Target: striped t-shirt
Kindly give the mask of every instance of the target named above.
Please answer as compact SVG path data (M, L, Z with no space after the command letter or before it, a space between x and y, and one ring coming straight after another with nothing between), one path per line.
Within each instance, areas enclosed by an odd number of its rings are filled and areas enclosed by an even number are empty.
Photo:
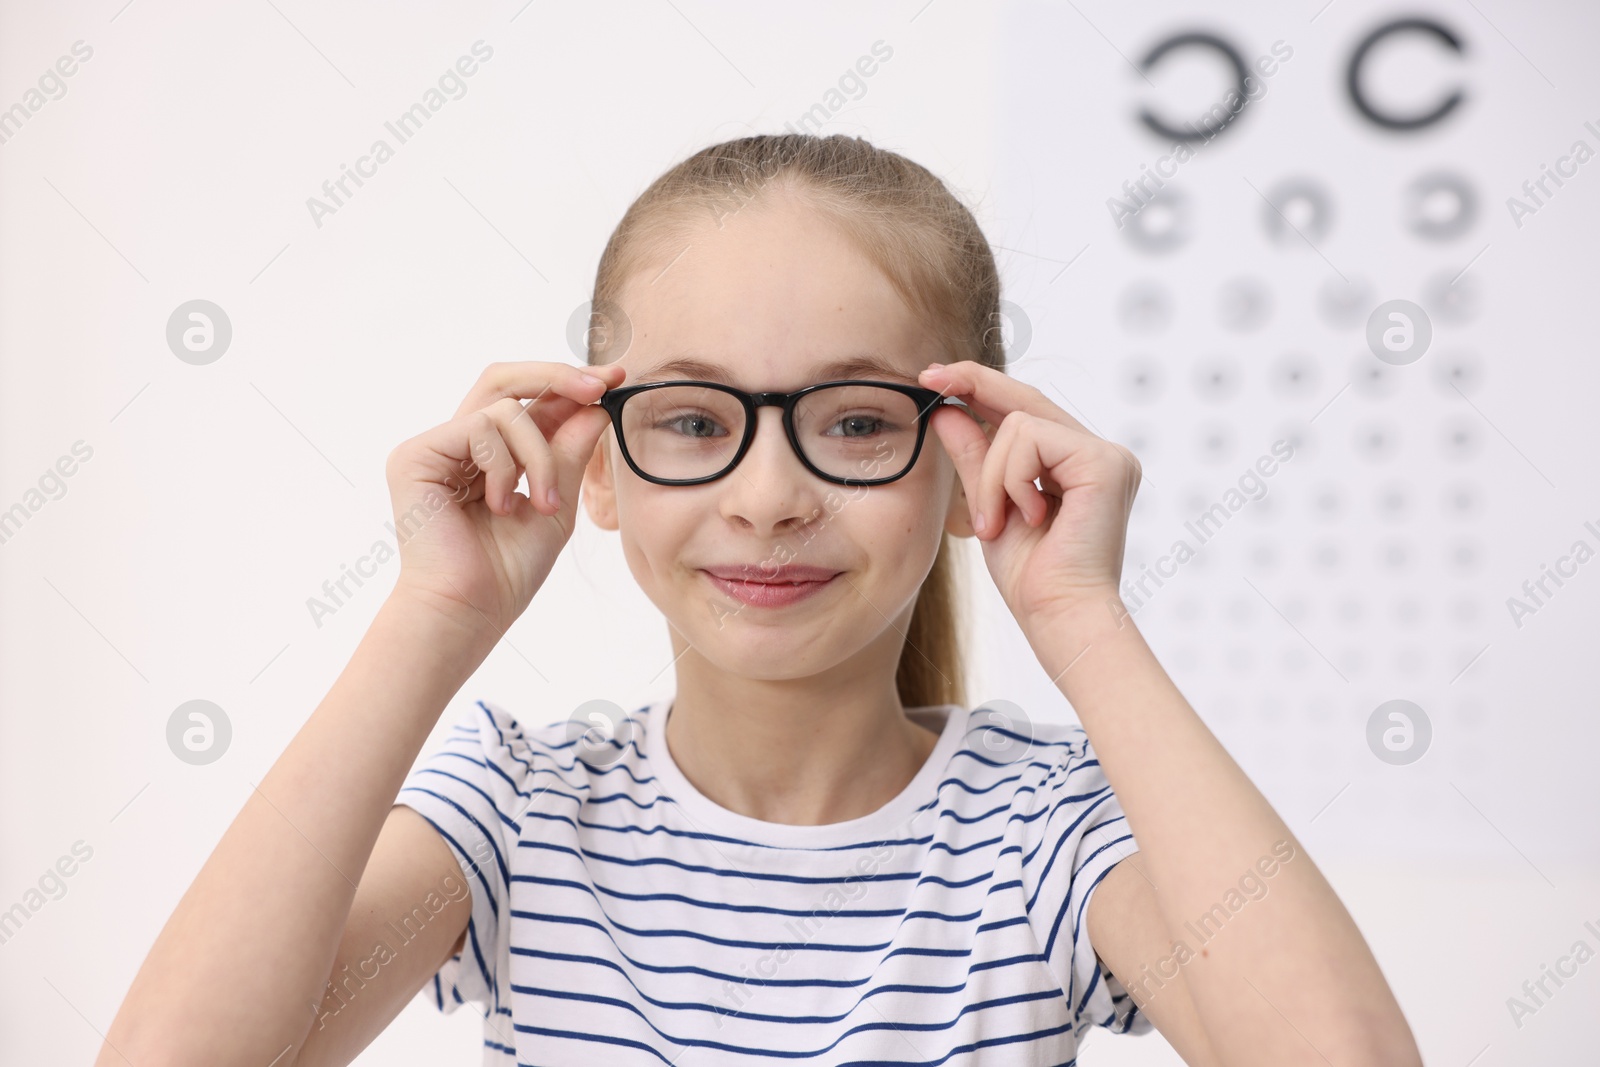
M1098 959L1088 939L1086 905L1096 884L1138 846L1083 729L1074 723L1012 727L995 710L948 705L906 711L941 735L929 759L901 793L873 814L828 825L787 825L756 820L719 806L688 783L661 739L672 701L665 699L630 712L610 742L579 742L565 721L528 729L497 706L480 701L411 773L397 799L429 819L456 853L473 899L464 947L430 981L431 998L443 1013L469 1002L485 1017L483 1064L520 1065L881 1064L1072 1064L1085 1029L1146 1033L1153 1025Z

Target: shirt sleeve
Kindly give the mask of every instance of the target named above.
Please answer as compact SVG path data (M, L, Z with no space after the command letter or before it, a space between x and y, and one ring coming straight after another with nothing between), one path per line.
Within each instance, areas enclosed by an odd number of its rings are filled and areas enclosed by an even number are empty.
M1081 726L1074 724L1065 731L1051 731L1044 740L1035 740L1028 756L1035 770L1044 765L1024 819L1022 877L1030 922L1038 936L1047 965L1056 974L1073 1011L1077 1035L1092 1026L1102 1026L1114 1033L1146 1033L1153 1029L1152 1019L1141 1013L1121 981L1103 966L1090 941L1086 915L1094 890L1117 863L1138 850L1124 813Z
M500 972L509 959L508 947L502 944L509 924L508 897L510 854L520 836L517 776L507 774L504 767L515 766L510 742L521 737L513 719L479 702L459 719L444 741L411 770L395 801L414 809L432 824L455 854L471 898L471 913L462 950L444 963L429 986L436 1007L447 1015L468 1001L478 1006L480 1014L501 1013Z

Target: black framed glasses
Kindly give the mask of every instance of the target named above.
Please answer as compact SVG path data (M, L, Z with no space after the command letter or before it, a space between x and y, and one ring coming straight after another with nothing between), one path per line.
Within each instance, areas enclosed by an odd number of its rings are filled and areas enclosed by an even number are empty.
M842 380L817 383L792 392L747 392L719 382L674 379L609 389L598 401L610 415L624 459L636 474L655 485L690 485L713 481L729 473L745 455L754 439L759 407L780 406L783 425L794 452L809 471L826 481L847 486L884 484L899 479L913 468L923 444L932 411L943 404L964 404L935 390L907 384L865 380Z

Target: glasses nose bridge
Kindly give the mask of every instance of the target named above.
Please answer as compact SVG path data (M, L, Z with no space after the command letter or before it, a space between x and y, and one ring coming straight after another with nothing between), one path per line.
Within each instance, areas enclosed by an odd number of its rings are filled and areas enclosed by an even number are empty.
M779 421L786 423L791 398L799 394L779 391L746 392L751 404L751 424L748 431L752 445L760 422L758 416L761 409L770 406L779 408L785 417ZM791 438L786 424L782 433L792 452L796 452L796 458L803 459L798 453L798 447L795 441Z
M748 394L754 408L758 410L762 407L768 406L787 407L790 397L797 395L793 393L766 391L768 392L756 392Z

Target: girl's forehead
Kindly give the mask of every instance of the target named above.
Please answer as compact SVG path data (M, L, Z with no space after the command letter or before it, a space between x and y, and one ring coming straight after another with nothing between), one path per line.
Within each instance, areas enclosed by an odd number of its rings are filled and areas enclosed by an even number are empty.
M629 309L631 332L621 361L634 379L661 373L669 377L758 384L749 388L778 388L778 380L803 382L850 377L913 380L929 362L953 359L920 317L888 308L798 308L775 299L758 307L734 307L725 315L688 312L684 308Z
M917 374L928 362L913 351L892 352L864 350L802 353L780 357L756 352L734 352L721 357L715 355L683 354L624 361L632 381L684 379L709 380L752 390L801 386L819 381L843 379L865 379L917 384Z
M862 335L863 339L904 328L904 319L914 317L889 276L850 239L802 213L764 213L730 224L723 230L703 226L664 243L632 267L616 292L617 300L642 328L666 331L675 341L699 347L729 338L792 336L799 340L834 338L841 332Z
M946 359L922 315L912 311L888 277L834 237L807 233L791 241L758 243L725 233L694 242L683 254L630 275L617 301L630 326L625 363L631 374L643 375L672 360L696 360L720 369L724 377L767 383L810 380L813 367L853 357L876 358L888 369L912 377L930 361ZM848 250L848 264L831 258L831 253ZM707 373L671 375L721 380Z

